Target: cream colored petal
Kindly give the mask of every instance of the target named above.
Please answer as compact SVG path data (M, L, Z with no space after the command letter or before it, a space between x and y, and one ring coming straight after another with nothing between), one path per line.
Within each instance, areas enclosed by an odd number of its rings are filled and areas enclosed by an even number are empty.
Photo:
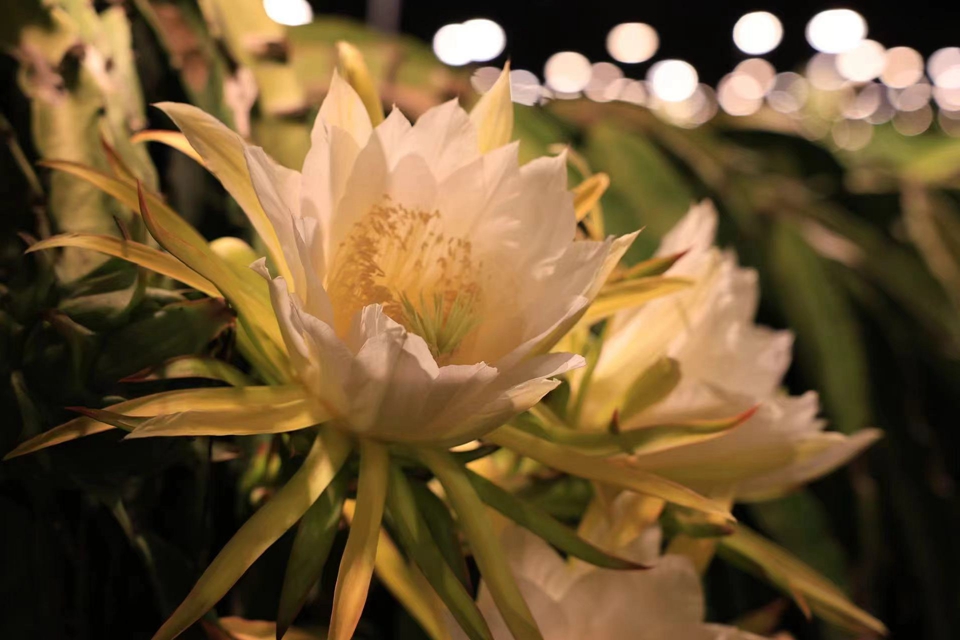
M708 200L704 200L690 209L681 220L662 239L657 255L661 256L672 255L683 252L693 255L711 250L715 240L718 224L718 215L712 203Z
M404 137L404 143L398 157L412 153L422 156L427 162L437 179L442 180L455 170L473 160L479 155L476 131L468 116L455 99L430 109L418 118L411 131Z
M738 483L737 496L739 501L759 501L778 497L822 476L826 475L847 463L883 436L879 429L863 429L849 436L834 432L820 433L809 436L798 444L798 458L788 466L770 473L750 478Z
M530 162L520 168L520 196L515 214L519 223L511 240L529 258L524 267L532 266L533 262L560 255L575 238L576 222L572 193L567 190L567 166L566 153L553 157L541 157Z
M508 143L512 135L514 120L514 109L511 97L510 66L507 62L498 79L490 89L484 94L471 111L470 118L476 128L480 153L487 153Z
M354 225L368 213L374 205L381 203L387 192L389 175L387 163L379 136L372 136L368 144L362 149L357 157L350 175L345 184L343 197L339 200L329 221L329 232L325 236L325 254L328 266L336 259L335 250Z
M334 70L329 90L321 106L318 116L328 127L337 127L349 133L359 147L366 145L373 128L368 114L360 97L354 89Z
M379 138L391 169L405 152L404 141L412 128L411 124L399 109L394 106L387 118L374 130Z

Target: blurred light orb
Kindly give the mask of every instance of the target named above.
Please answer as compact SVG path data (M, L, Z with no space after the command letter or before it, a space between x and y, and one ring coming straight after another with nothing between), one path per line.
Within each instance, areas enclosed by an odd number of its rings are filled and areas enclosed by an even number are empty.
M486 66L476 70L471 77L471 85L477 93L483 94L490 90L499 77L501 70L496 67L490 66Z
M934 99L941 110L950 111L960 111L960 89L948 89L940 87L933 87L933 95Z
M932 123L933 119L933 111L927 104L923 108L913 111L906 112L900 111L893 117L892 122L894 129L899 133L906 136L913 136L918 135L926 131Z
M776 76L776 71L772 64L765 60L758 58L750 58L743 61L736 66L733 73L737 76L744 76L752 80L755 84L759 93L756 97L762 98L773 87Z
M506 35L501 26L492 20L480 18L465 21L462 25L461 34L466 41L465 45L473 62L484 62L494 59L502 53L506 45Z
M849 82L839 74L836 67L836 56L832 54L818 53L813 56L806 65L805 74L811 85L815 88L824 91L832 91L840 89Z
M671 59L657 62L649 69L647 77L654 95L665 102L677 102L687 99L696 91L699 79L695 68L690 64L682 60Z
M591 70L591 78L584 91L588 98L598 102L605 102L615 99L608 96L607 89L612 83L623 78L623 73L621 69L612 63L606 62L593 63Z
M849 9L833 9L820 12L809 21L806 27L806 39L813 48L823 53L837 54L854 49L867 35L867 25L865 19L858 13Z
M621 101L640 106L646 106L650 101L650 96L646 84L642 81L635 81L625 80L626 84L622 89L618 97Z
M766 96L767 102L773 110L786 114L793 114L798 112L806 103L809 93L809 88L806 79L794 72L783 72L776 76L773 86Z
M843 77L854 82L867 82L880 76L884 71L886 60L886 50L880 43L868 39L862 41L852 49L839 53L836 59L837 70Z
M856 151L863 148L869 143L872 138L873 132L873 126L863 120L841 120L834 125L831 132L834 143L840 148L849 151Z
M529 106L536 104L541 101L544 95L544 89L541 85L539 79L533 72L523 69L517 69L510 72L511 90L511 95L513 102Z
M843 116L848 119L854 120L867 119L877 111L885 101L883 90L880 85L871 82L863 87L854 98L844 105L841 111Z
M669 120L679 126L686 128L694 128L703 124L710 120L717 112L716 100L712 88L704 84L700 84L692 95L685 100L678 102L668 102L662 103L661 113Z
M935 85L947 89L955 89L960 88L960 47L947 47L933 53L928 60L927 69L928 74Z
M949 136L954 137L960 137L960 114L948 111L940 111L938 115L938 123L941 130Z
M930 102L932 95L932 88L925 82L921 82L910 86L901 90L892 89L888 91L888 96L892 105L899 111L914 111L925 106Z
M717 101L720 107L727 113L734 116L747 116L757 112L763 104L762 95L752 97L743 94L743 86L737 86L743 83L741 79L745 79L749 82L754 82L750 77L733 74L729 74L719 81L717 91Z
M645 23L634 22L618 24L608 34L606 41L607 50L612 58L622 63L630 64L643 62L650 59L657 52L659 45L659 36L653 27Z
M309 24L313 19L313 12L311 7L307 0L264 0L263 4L265 12L270 19L279 24L287 26L298 26Z
M911 47L899 46L887 50L884 68L881 77L882 82L891 88L905 88L917 82L922 78L924 70L924 63L921 54Z
M764 11L758 11L745 14L736 22L733 31L733 39L736 46L745 53L752 55L760 55L768 53L777 47L783 39L783 29L780 21L774 14Z
M589 60L581 54L573 51L564 51L552 55L545 64L544 73L546 83L553 91L561 93L577 93L584 89L591 79L592 69Z
M462 66L472 61L467 40L467 34L462 23L453 23L441 27L434 36L432 46L436 57L442 62L450 66Z

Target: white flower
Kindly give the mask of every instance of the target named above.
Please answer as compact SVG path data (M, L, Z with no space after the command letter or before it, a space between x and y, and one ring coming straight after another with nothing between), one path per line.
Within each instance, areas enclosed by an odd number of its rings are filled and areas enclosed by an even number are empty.
M551 378L583 363L579 356L546 352L577 320L632 240L632 236L600 242L574 242L576 223L564 157L542 158L519 167L516 144L505 144L513 124L507 89L489 92L470 116L454 100L429 110L412 126L397 108L374 129L357 93L336 75L312 131L312 144L300 173L277 165L259 148L245 147L244 154L252 183L272 230L277 247L273 277L263 260L254 266L269 282L272 302L295 375L339 426L356 434L391 441L455 444L475 438L531 406L559 383Z
M790 363L793 338L788 331L776 331L753 324L759 294L756 271L739 267L734 253L713 247L718 215L708 202L694 207L664 239L657 255L666 256L686 252L665 275L691 278L695 283L691 288L613 317L589 388L582 417L587 427L597 428L608 423L614 410L623 406L636 376L666 356L679 363L680 382L664 400L622 420L621 428L628 429L687 420L729 417L758 405L758 412L743 424L717 438L636 456L638 466L673 478L699 491L731 495L741 500L761 499L777 495L818 477L843 464L878 438L879 431L867 428L849 437L835 432L824 432L825 422L817 417L820 405L814 391L795 398L780 391L782 379Z
M520 588L545 640L619 639L644 640L749 640L758 638L733 627L704 623L705 609L700 579L691 562L682 555L660 555L661 535L659 527L650 527L628 546L618 551L620 556L652 566L651 569L622 571L602 569L580 562L572 564L565 560L544 541L525 530L512 526L504 534L504 549ZM512 639L485 586L482 582L477 604L488 623L495 640ZM448 624L455 640L466 637L452 620Z

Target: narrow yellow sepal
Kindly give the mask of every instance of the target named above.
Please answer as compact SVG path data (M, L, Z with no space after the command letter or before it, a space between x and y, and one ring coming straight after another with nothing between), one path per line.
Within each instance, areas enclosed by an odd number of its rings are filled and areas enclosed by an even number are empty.
M481 153L487 153L509 143L513 133L514 115L510 84L510 65L508 61L505 65L500 76L491 89L483 95L473 108L470 114L470 118L477 130L479 149Z
M384 112L381 97L364 58L361 52L353 44L340 40L336 45L337 55L337 68L339 73L353 88L359 96L369 116L372 126L376 126L384 120Z

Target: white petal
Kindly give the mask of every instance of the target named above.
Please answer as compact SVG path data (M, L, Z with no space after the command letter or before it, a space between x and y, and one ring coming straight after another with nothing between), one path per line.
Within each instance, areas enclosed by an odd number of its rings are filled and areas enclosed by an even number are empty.
M335 69L334 71L329 90L321 106L318 117L330 127L338 127L349 133L359 147L363 147L367 142L372 131L372 125L367 112L360 97L349 83L342 79Z
M750 478L740 483L737 489L738 501L759 501L778 497L811 481L823 476L844 465L882 437L882 431L875 429L863 429L849 436L834 432L815 434L798 443L799 458L788 466L768 474Z
M404 151L403 145L406 137L413 127L398 108L394 107L382 123L376 127L375 131L380 140L391 169Z
M405 137L400 156L414 153L424 157L437 179L442 180L456 169L473 160L479 155L476 131L468 116L455 99L429 109L419 118L409 133Z
M337 205L344 195L347 183L361 150L353 136L343 128L328 125L318 117L311 135L311 146L305 159L302 174L301 212L304 217L315 218L320 222L323 234L328 236L332 218Z
M657 252L658 256L666 256L684 252L691 255L708 251L712 248L716 235L718 223L718 215L711 201L705 200L691 208L680 221L664 236Z
M508 143L512 135L514 120L514 108L511 98L511 92L510 71L508 63L493 86L480 99L470 113L470 119L474 124L478 133L479 149L481 153L487 153Z

